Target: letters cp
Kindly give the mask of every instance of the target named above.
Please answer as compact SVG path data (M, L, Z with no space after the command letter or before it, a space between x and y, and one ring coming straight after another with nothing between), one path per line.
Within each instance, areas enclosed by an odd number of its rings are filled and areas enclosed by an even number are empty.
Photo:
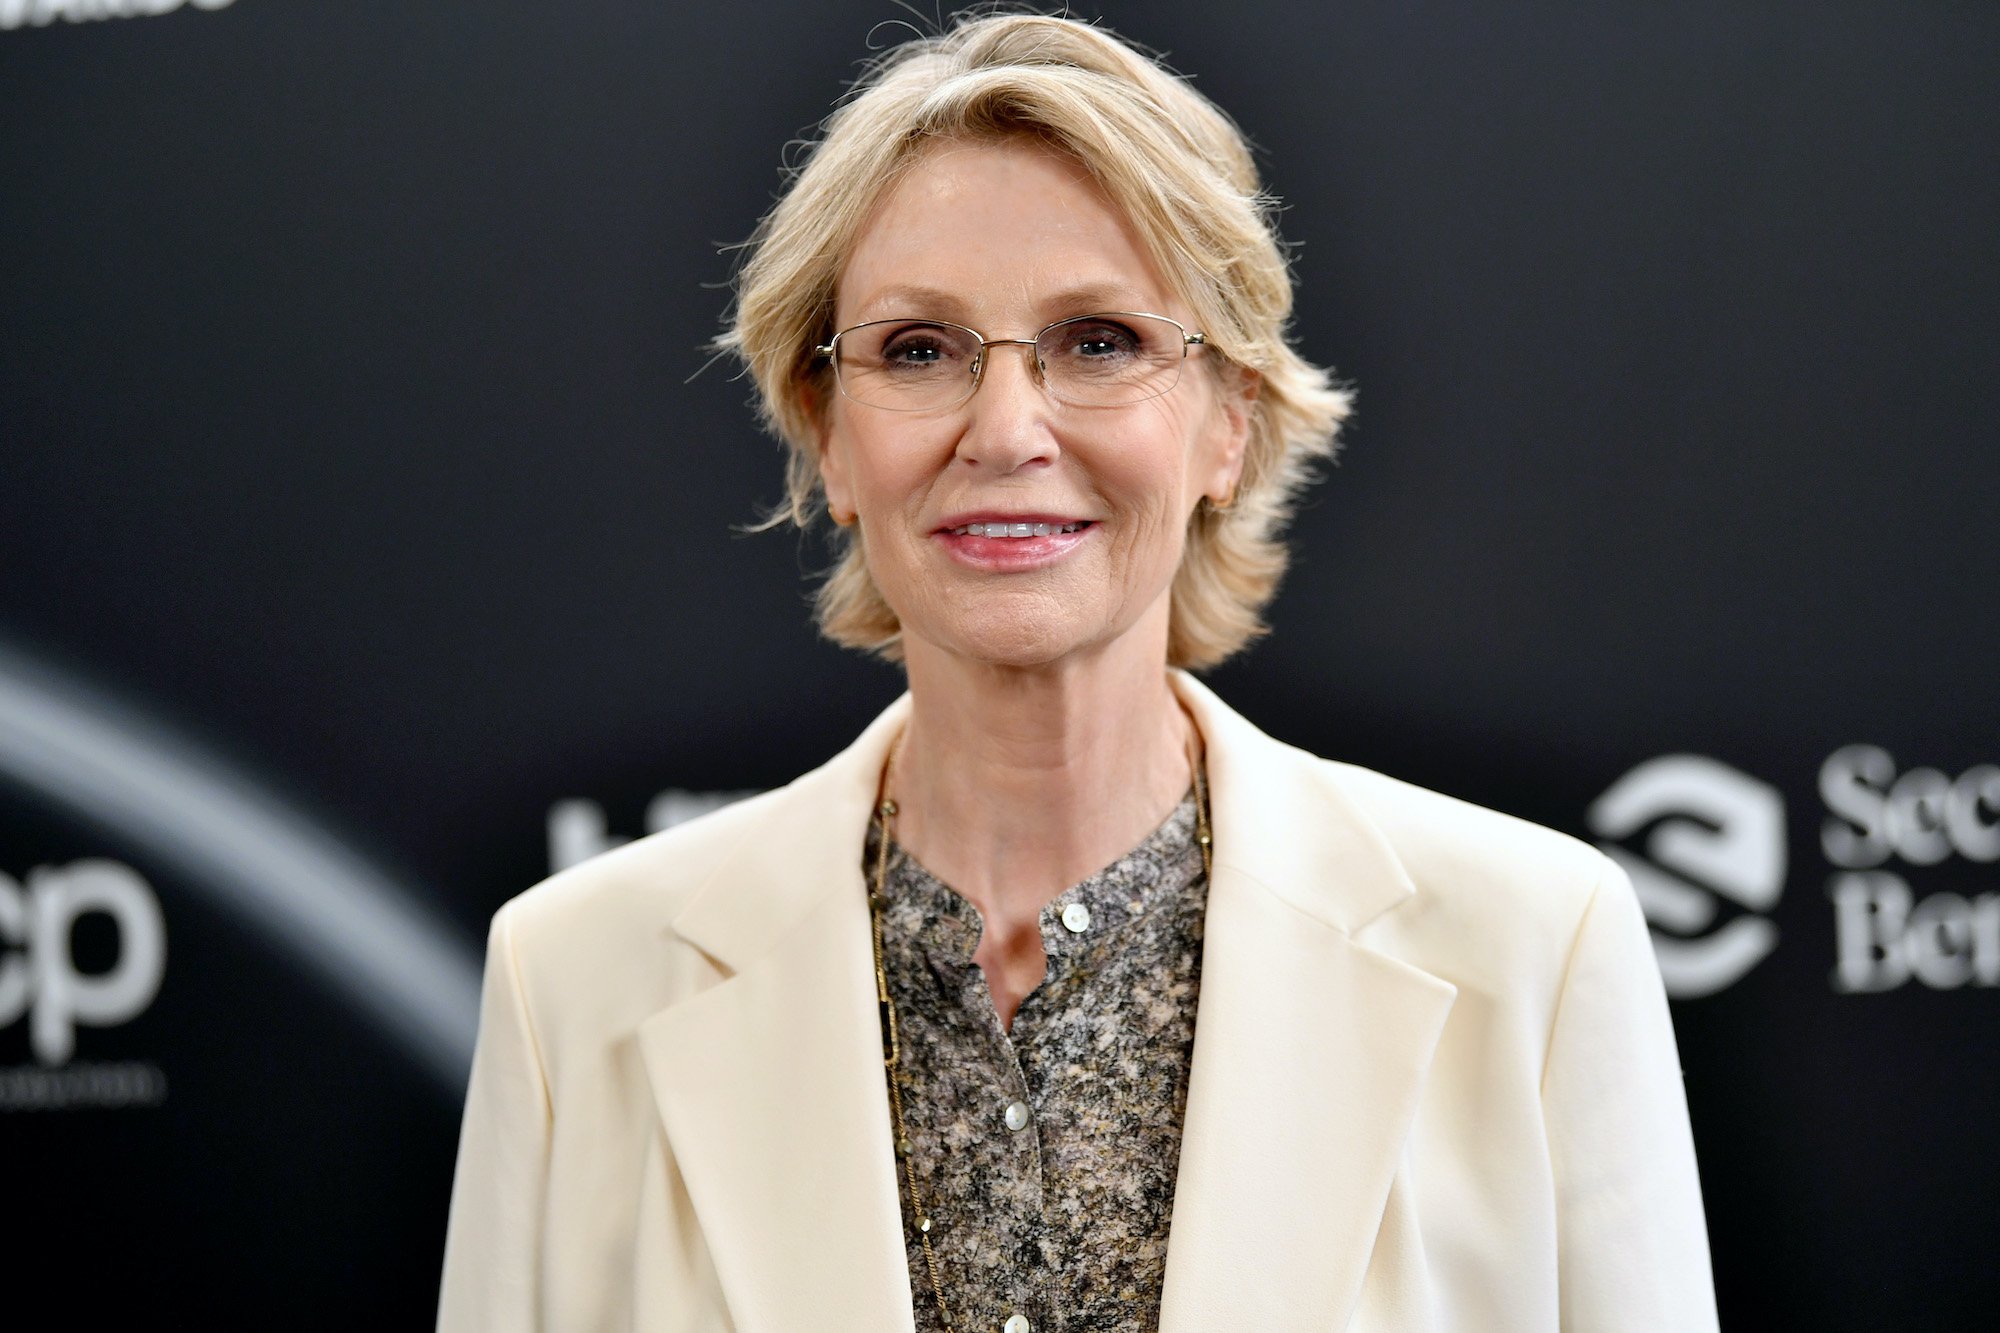
M0 873L0 1028L29 1014L30 1044L36 1059L47 1066L65 1063L73 1053L76 1025L109 1026L124 1022L142 1012L157 994L165 968L165 928L158 901L145 881L132 868L112 860L90 859L59 867L39 867L29 873L26 887ZM119 953L108 971L87 974L78 970L71 948L76 921L93 911L108 915L118 928Z

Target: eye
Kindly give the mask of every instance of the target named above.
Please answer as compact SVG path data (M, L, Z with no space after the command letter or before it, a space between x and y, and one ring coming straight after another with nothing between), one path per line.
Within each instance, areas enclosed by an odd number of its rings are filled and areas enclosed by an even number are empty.
M1058 354L1082 360L1098 360L1117 359L1133 356L1141 350L1142 340L1132 329L1119 322L1102 319L1093 319L1065 326L1057 331L1060 339Z
M930 363L942 358L943 353L933 340L910 337L906 337L898 340L885 350L885 359L912 364Z
M965 353L963 335L955 336L952 331L929 325L915 325L893 330L883 344L878 359L884 368L893 371L918 372L963 360Z

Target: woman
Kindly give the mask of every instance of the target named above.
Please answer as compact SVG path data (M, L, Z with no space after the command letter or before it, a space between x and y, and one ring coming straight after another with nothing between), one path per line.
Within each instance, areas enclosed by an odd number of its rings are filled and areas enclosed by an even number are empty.
M714 1330L1696 1330L1715 1324L1698 1184L1667 1009L1631 889L1607 859L1567 837L1292 749L1263 735L1180 669L1216 664L1254 637L1285 560L1277 535L1312 461L1327 454L1346 399L1286 343L1290 282L1243 139L1189 86L1102 31L1058 18L987 16L890 53L843 106L755 240L728 335L792 453L790 519L839 524L845 553L818 598L828 635L903 662L910 690L841 755L786 787L596 859L525 893L496 915L447 1249L440 1328Z

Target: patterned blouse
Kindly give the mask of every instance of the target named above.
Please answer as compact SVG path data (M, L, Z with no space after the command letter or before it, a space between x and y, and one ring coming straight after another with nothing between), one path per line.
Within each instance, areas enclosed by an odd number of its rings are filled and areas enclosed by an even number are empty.
M946 1302L957 1333L1139 1333L1157 1326L1196 1014L1207 884L1198 844L1192 791L1158 828L1122 858L1054 899L1038 915L1048 972L1016 1012L1011 1034L1002 1028L982 972L972 959L983 929L978 910L892 843L882 926L885 970L900 1020L905 1125L933 1221L930 1234ZM942 1333L905 1182L899 1176L917 1333Z

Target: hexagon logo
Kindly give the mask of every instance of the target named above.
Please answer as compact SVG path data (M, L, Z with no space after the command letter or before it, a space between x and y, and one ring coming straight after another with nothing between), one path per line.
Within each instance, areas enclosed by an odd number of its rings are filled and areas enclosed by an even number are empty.
M1742 978L1777 946L1777 927L1764 916L1782 896L1787 857L1783 799L1774 787L1712 758L1678 753L1645 761L1622 777L1591 805L1586 819L1601 848L1628 872L1648 921L1666 990L1676 999L1712 995ZM1643 855L1618 843L1644 833ZM1724 899L1742 910L1718 925Z

